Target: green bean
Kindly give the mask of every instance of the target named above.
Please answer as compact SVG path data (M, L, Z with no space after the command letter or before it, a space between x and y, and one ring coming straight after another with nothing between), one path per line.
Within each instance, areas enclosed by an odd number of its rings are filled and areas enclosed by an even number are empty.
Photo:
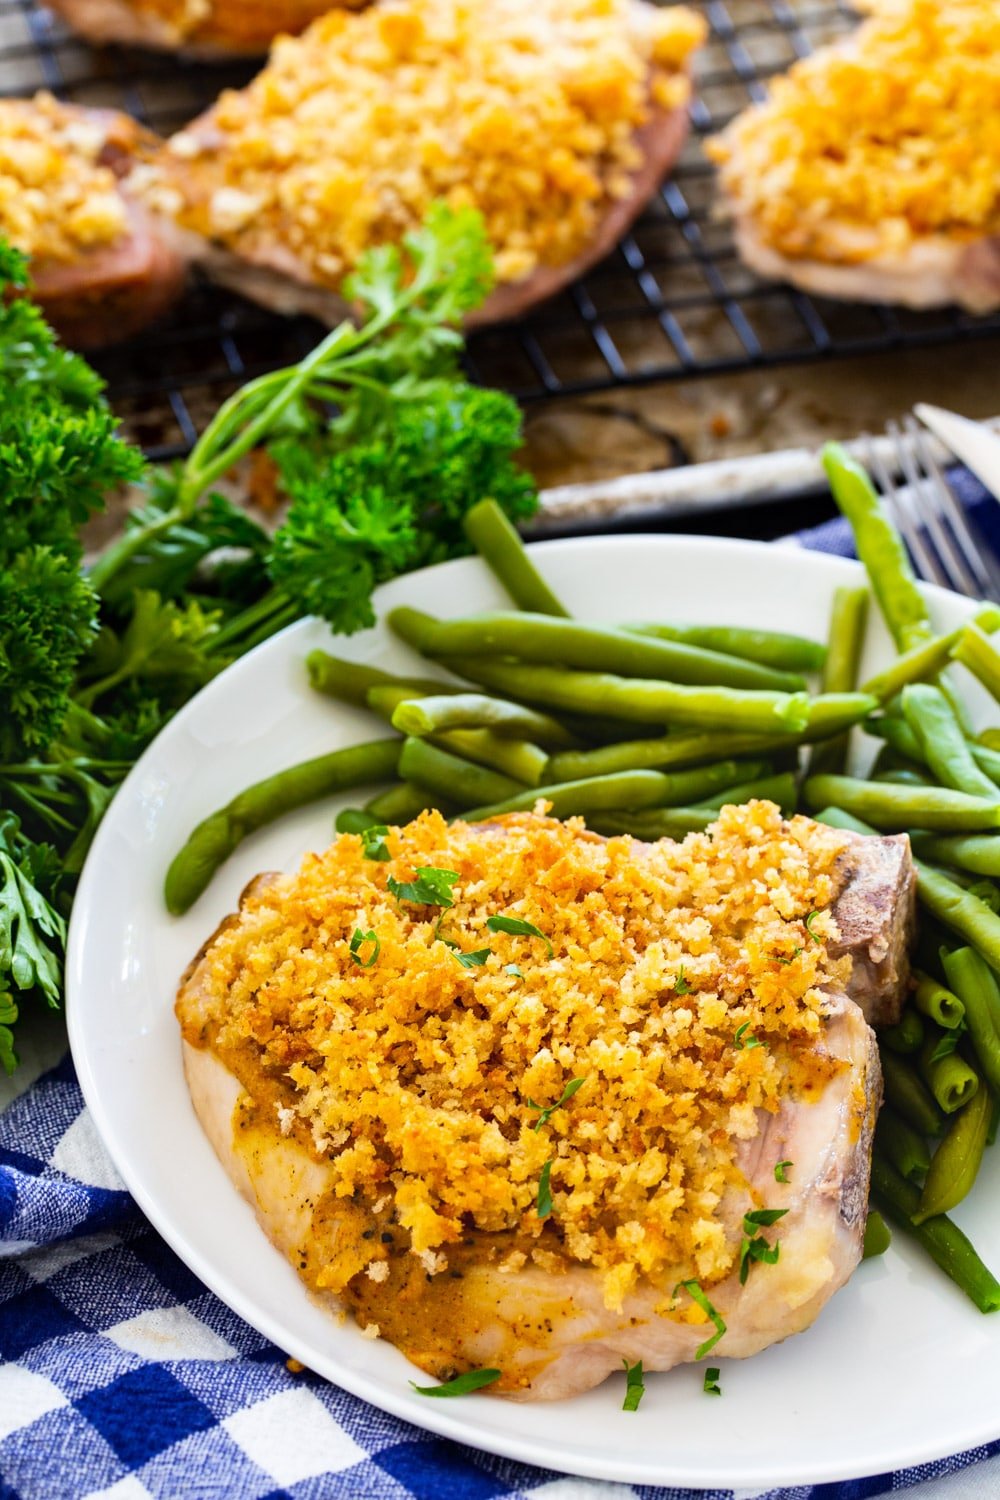
M980 952L987 962L995 968L1000 968L1000 918L980 899L972 892L966 891L942 872L916 860L918 895L925 908L942 924L958 934ZM960 990L955 991L964 999Z
M995 783L1000 784L1000 754L995 750L982 745L974 741L967 741L969 750L978 766Z
M518 704L476 693L463 692L449 695L435 695L401 700L393 717L393 726L405 735L423 737L455 729L488 728L498 735L529 740L550 750L571 750L577 743L573 736L554 718Z
M863 721L876 705L876 701L867 691L852 693L824 693L813 698L810 702L806 725L800 737L804 742L811 742L838 734Z
M606 836L628 835L646 842L654 842L662 838L681 839L691 832L702 832L718 818L716 811L705 808L675 807L659 808L637 812L616 811L587 816L587 825L594 831Z
M1000 798L990 801L946 788L875 784L851 777L826 774L808 778L803 788L804 801L811 810L835 805L882 830L904 830L911 826L937 830L1000 828Z
M630 632L702 647L785 671L806 673L821 670L828 650L824 644L797 635L733 626L708 626L653 623L625 626Z
M910 838L914 853L923 858L954 866L972 873L993 877L1000 877L1000 836L971 834L959 835L934 834L911 829Z
M897 1054L884 1050L881 1053L885 1098L905 1121L922 1134L935 1136L940 1132L942 1121L935 1100L915 1070Z
M476 551L503 585L518 608L545 614L566 617L569 613L535 568L518 533L498 504L493 499L486 499L471 508L463 518L463 530Z
M884 713L876 716L871 716L864 721L863 727L866 733L879 738L898 755L912 765L919 765L924 762L923 745L905 718L892 714Z
M920 757L944 786L978 797L1000 800L1000 790L976 763L946 696L938 687L925 683L909 684L902 692L902 705L905 718L918 741L922 752Z
M615 809L633 810L656 806L662 797L664 777L653 771L630 771L611 776L590 778L585 780L523 791L492 804L474 807L462 814L468 822L485 821L507 813L531 810L541 797L551 804L550 815L557 818Z
M427 809L434 808L446 814L452 810L454 805L450 799L435 796L409 782L404 781L390 788L369 801L363 810L375 823L393 826L404 826Z
M917 1209L911 1216L912 1222L918 1226L930 1218L945 1213L962 1201L974 1184L985 1150L992 1109L992 1099L987 1089L982 1088L973 1093L955 1116L937 1147L921 1192Z
M447 683L439 679L402 677L364 664L338 658L317 648L308 654L305 661L311 687L324 694L360 706L366 706L366 695L372 687L406 688L418 693L445 694L452 690Z
M872 1163L872 1191L879 1205L888 1216L922 1245L941 1268L984 1314L1000 1309L1000 1284L984 1264L967 1238L945 1214L938 1215L917 1226L912 1223L912 1215L919 1210L920 1191L908 1182L876 1150Z
M878 1035L880 1044L901 1055L916 1053L920 1048L924 1039L924 1028L919 1014L908 1008L903 1011L899 1021L895 1024L880 1028Z
M716 810L726 805L739 805L752 800L764 800L774 802L786 813L794 811L797 796L795 775L789 771L775 776L732 785L710 797L700 799L699 805Z
M654 738L625 741L592 749L562 751L553 755L550 764L551 779L555 782L636 769L652 769L665 770L695 765L734 755L765 753L788 742L786 737L769 737L757 735L728 735L715 731L668 735Z
M836 806L831 805L812 813L813 820L824 825L869 836L877 834L877 830Z
M930 1166L931 1154L924 1137L888 1105L883 1105L878 1117L875 1130L875 1143L896 1169L910 1182L921 1182Z
M410 685L376 684L368 689L364 698L365 705L373 712L392 724L395 712L400 705L419 699L419 692Z
M946 667L966 627L959 627L945 634L921 640L900 655L883 671L862 685L862 690L872 694L884 703L890 701L909 683L934 677ZM989 632L1000 628L1000 607L990 604L981 607L973 617L973 622Z
M869 600L867 588L838 587L835 591L830 620L827 656L821 679L821 689L825 692L852 692L857 686L858 670L863 647ZM823 743L812 752L809 763L810 773L843 771L846 765L850 735L845 733Z
M1000 1126L1000 1095L991 1095L991 1110L990 1119L987 1131L987 1148L995 1143Z
M917 984L913 997L913 1003L917 1010L946 1030L956 1030L964 1023L965 1009L961 1001L955 994L926 973L914 969L914 974Z
M206 888L215 872L249 834L291 810L327 796L367 783L379 783L395 774L400 752L399 739L372 742L332 752L281 771L240 791L228 804L198 824L171 863L165 879L164 896L169 912L179 915L185 913Z
M966 1024L977 1061L993 1092L1000 1092L1000 1037L997 1030L997 1017L1000 1010L1000 996L993 973L981 955L970 946L942 954L942 960L949 985L964 1005Z
M945 1036L943 1032L930 1032L922 1047L919 1061L920 1071L938 1106L947 1115L953 1114L969 1102L978 1090L980 1083L979 1076L958 1052L954 1051L938 1057L934 1056L937 1047ZM952 1037L949 1046L955 1041Z
M836 503L851 525L858 557L865 567L885 621L898 648L904 650L931 632L926 605L915 578L905 546L895 526L882 505L865 469L838 443L826 443L821 456Z
M523 784L503 774L468 762L460 757L417 738L409 737L403 743L399 758L399 774L427 792L445 797L461 806L487 801L496 802L509 798L525 790ZM526 793L530 806L540 793L533 789Z
M863 1243L862 1256L863 1260L874 1258L885 1253L891 1245L891 1232L878 1211L869 1209L866 1220Z
M504 662L484 657L445 658L444 662L459 675L515 698L561 710L639 723L742 730L760 734L800 731L808 725L811 709L807 696L706 686L684 686L671 683L553 667Z
M880 770L871 775L870 780L879 784L902 785L913 787L927 787L935 785L928 775L920 770L904 766L897 766Z
M529 741L504 738L487 729L454 730L427 737L427 742L460 758L502 773L522 785L537 786L545 779L550 757L545 750Z
M977 744L990 750L1000 752L1000 728L989 728L978 733L975 738Z
M988 690L995 700L1000 696L1000 656L980 626L972 621L962 631L952 653L954 659L968 668Z
M426 656L435 658L462 657L512 657L521 662L613 673L620 677L650 679L672 683L796 693L805 686L801 677L681 643L640 637L617 627L579 623L540 614L495 612L465 619L442 620L402 605L389 613L388 624L404 641Z
M670 806L687 805L709 805L708 799L722 789L733 787L742 779L752 779L760 776L766 767L762 761L729 759L706 766L666 774L661 772L664 790L658 805Z

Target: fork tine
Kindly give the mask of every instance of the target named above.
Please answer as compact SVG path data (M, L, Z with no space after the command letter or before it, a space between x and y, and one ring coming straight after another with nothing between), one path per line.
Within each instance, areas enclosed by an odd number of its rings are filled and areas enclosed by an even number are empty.
M909 487L918 521L926 530L941 562L951 588L966 595L979 595L982 587L978 571L969 568L962 551L957 547L943 516L944 498L934 477L921 470L913 441L916 425L911 417L905 421L905 437L896 423L889 423L887 430L895 443L899 465Z
M940 564L925 543L920 526L915 524L908 507L902 499L891 474L869 434L862 434L860 441L864 446L866 466L873 475L880 490L884 501L903 538L910 553L917 571L922 578L945 587L951 586Z
M1000 599L1000 570L989 554L984 555L977 543L964 510L956 498L932 450L924 429L912 417L907 419L907 430L912 435L918 459L935 483L941 511L976 583L976 587L981 596L995 601Z

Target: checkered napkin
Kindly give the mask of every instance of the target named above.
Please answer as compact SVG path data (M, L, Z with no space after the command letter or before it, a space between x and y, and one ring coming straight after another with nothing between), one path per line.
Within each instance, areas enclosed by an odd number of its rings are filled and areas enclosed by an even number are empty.
M696 1500L694 1492L574 1479L479 1453L427 1435L308 1373L289 1371L284 1353L250 1328L201 1285L144 1220L122 1185L93 1128L68 1059L40 1079L0 1115L0 1436L0 1500L144 1500L151 1497L236 1497L245 1500L572 1500ZM860 1500L958 1471L1000 1452L1000 1442L932 1465L854 1482L767 1491L710 1491L709 1500ZM847 529L834 522L798 538L803 545L847 555ZM959 481L965 500L979 508L985 499L966 476ZM980 1494L1000 1494L1000 1478L990 1464Z

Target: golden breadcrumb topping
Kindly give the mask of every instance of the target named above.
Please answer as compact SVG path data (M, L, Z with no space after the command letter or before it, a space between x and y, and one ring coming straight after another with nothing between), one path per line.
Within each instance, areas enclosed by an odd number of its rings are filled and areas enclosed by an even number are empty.
M705 33L703 18L682 7L661 10L636 0L386 0L361 14L329 13L298 39L280 38L264 71L244 91L224 93L208 119L174 138L151 200L185 225L251 257L275 241L320 283L336 288L367 246L393 241L418 224L433 200L477 207L484 216L500 282L516 281L541 264L564 264L590 241L609 200L625 196L641 157L634 133L649 119L651 106L668 109L685 103L690 88L683 67Z
M722 166L722 185L762 239L786 256L852 263L905 252L916 238L940 233L969 238L1000 232L1000 5L982 0L879 0L874 15L844 42L816 52L773 83L769 100L739 116L721 137L710 143L710 153Z
M623 837L600 841L579 823L520 813L486 826L449 825L435 812L387 835L389 861L364 858L362 839L349 835L247 899L239 921L222 929L207 949L195 995L182 990L178 1006L186 1040L213 1051L261 1098L278 1083L275 1126L329 1162L337 1197L380 1207L389 1202L429 1275L447 1267L447 1248L471 1230L508 1231L544 1266L557 1254L602 1272L607 1302L616 1308L640 1275L671 1289L681 1274L714 1284L734 1266L747 1185L736 1164L739 1146L759 1133L757 1110L774 1112L790 1093L805 1098L839 1067L814 1046L826 1003L824 986L845 986L852 964L826 953L837 928L828 909L842 882L835 865L846 835L755 802L725 809L708 833L650 846ZM432 907L392 896L388 881L413 882L420 866L455 872L453 907ZM545 936L492 931L487 920L496 914L531 923ZM718 1211L728 1187L744 1194L734 1224ZM584 1082L537 1130L541 1107L554 1106L574 1078ZM539 1217L539 1193L547 1162L553 1213ZM358 1268L353 1260L341 1278L333 1267L326 1279L334 1291ZM464 967L455 953L477 955Z
M318 16L335 7L330 0L126 0L137 12L158 16L169 25L171 41L175 44L190 40L240 52L266 52L274 37L285 32L296 34ZM368 0L336 0L342 8L360 9Z
M0 234L32 258L70 262L86 251L112 243L127 230L127 213L113 171L99 162L107 135L99 122L88 119L83 111L61 105L48 93L40 93L31 100L0 100Z

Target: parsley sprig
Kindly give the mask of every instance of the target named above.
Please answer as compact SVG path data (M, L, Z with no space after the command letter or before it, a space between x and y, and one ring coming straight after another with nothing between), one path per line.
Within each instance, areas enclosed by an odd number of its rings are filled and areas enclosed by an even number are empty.
M486 920L486 927L493 932L534 937L539 939L545 943L548 957L552 957L554 952L553 945L546 935L534 924L523 919L500 915L493 915Z
M751 1050L763 1045L755 1035L749 1031L750 1022L744 1022L739 1026L734 1034L733 1045L736 1050Z

